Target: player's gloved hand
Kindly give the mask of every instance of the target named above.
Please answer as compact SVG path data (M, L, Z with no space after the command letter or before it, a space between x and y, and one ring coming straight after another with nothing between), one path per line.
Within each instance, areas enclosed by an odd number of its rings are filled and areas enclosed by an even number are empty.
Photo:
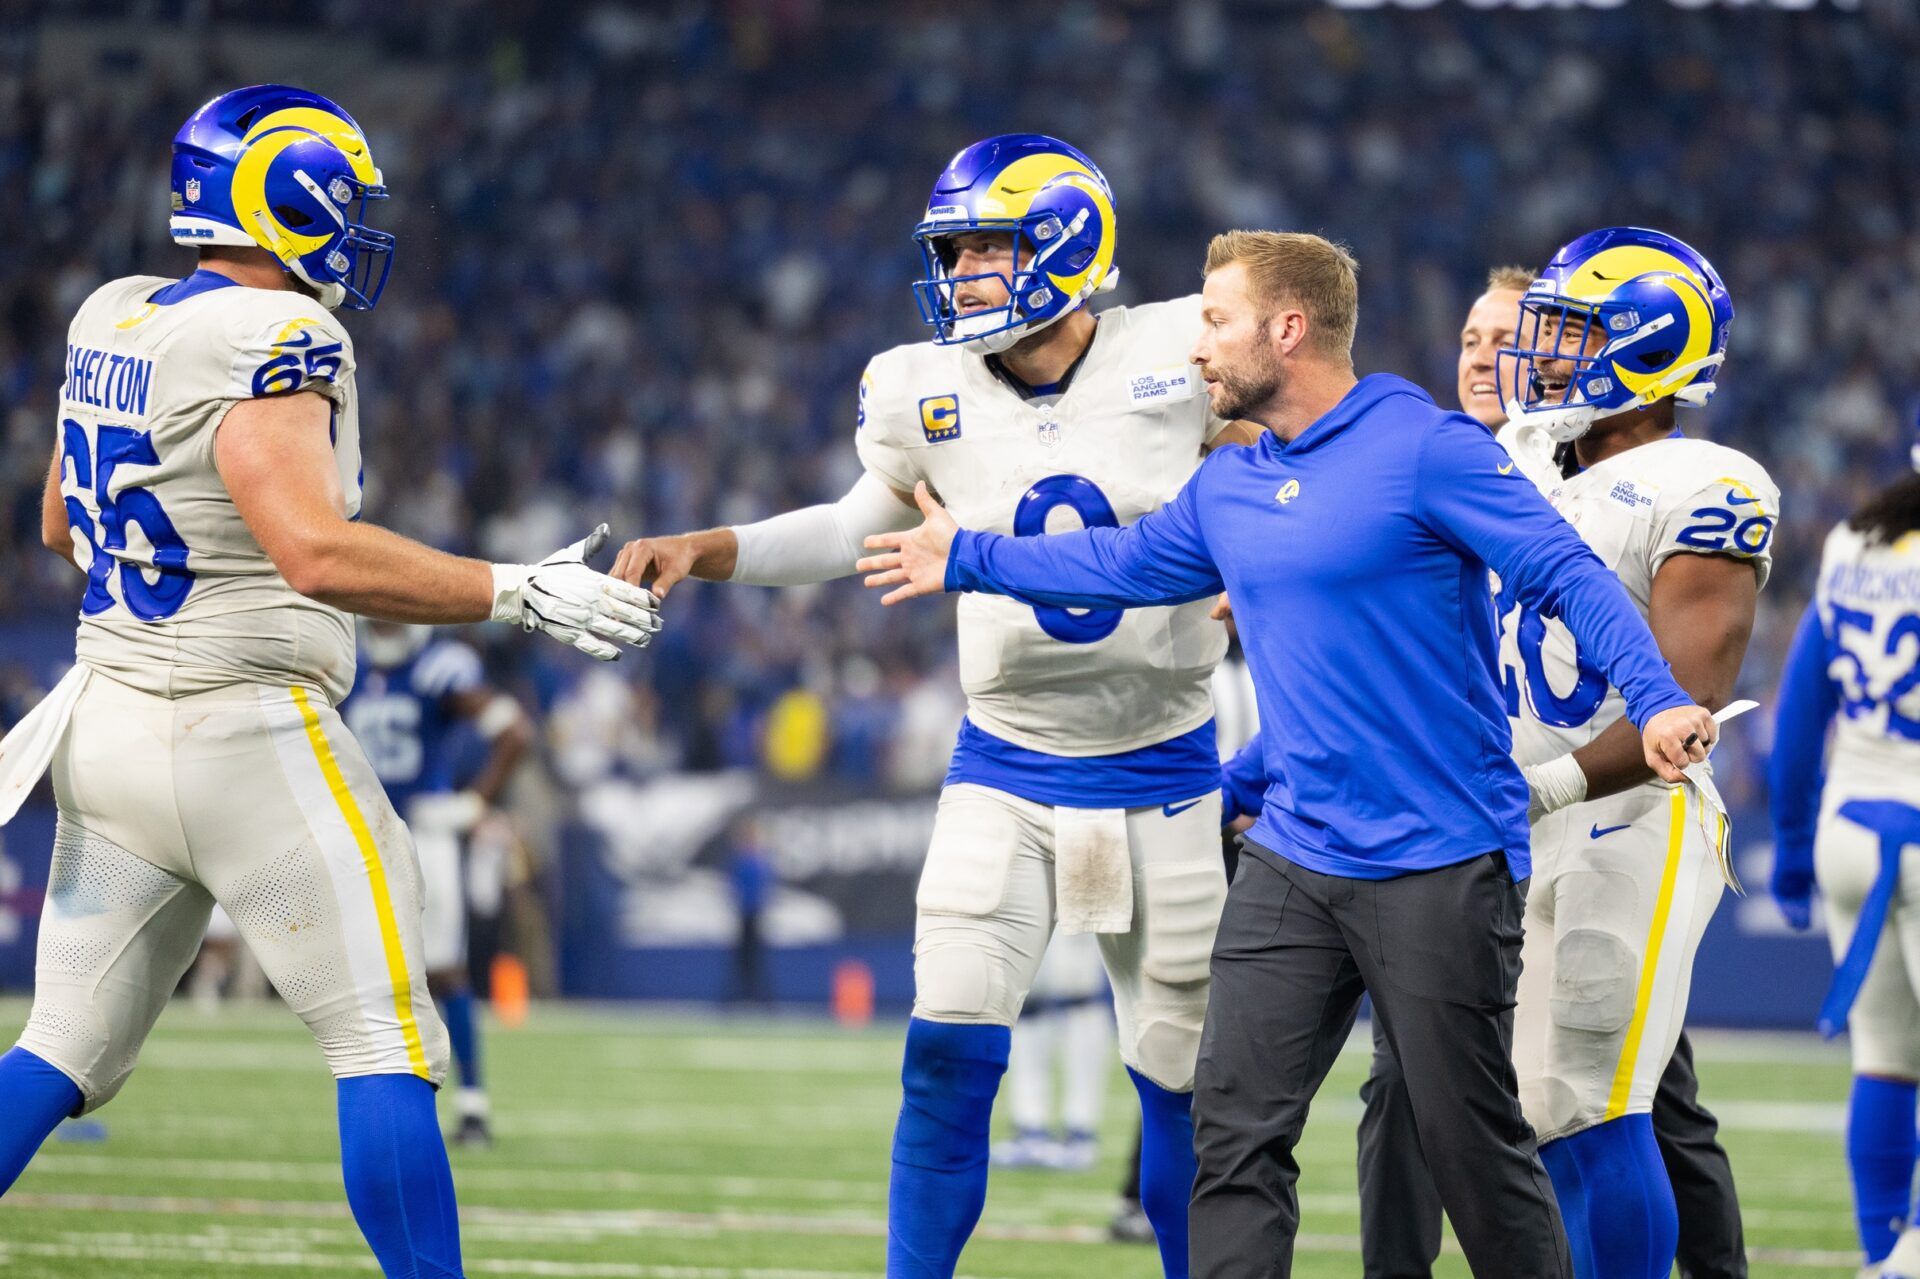
M1806 850L1801 856L1791 856L1785 849L1777 849L1770 885L1772 896L1789 926L1796 931L1806 931L1811 925L1811 904L1814 881L1811 850Z
M585 562L608 540L609 528L603 523L585 538L532 565L492 564L494 594L492 620L518 624L528 631L539 630L601 661L617 660L620 644L643 649L661 626L657 599L649 592L587 567Z
M464 835L473 829L486 814L486 804L479 794L470 789L456 792L417 795L408 807L407 820L417 834Z
M1588 779L1573 755L1569 753L1543 763L1523 768L1522 772L1529 788L1529 803L1528 820L1530 825L1568 805L1584 801L1588 788Z

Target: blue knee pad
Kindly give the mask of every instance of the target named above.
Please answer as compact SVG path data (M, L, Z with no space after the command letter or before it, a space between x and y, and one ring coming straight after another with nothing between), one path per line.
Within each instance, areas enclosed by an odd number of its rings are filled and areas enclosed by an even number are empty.
M0 1114L6 1117L0 1124L0 1195L5 1193L58 1124L81 1107L83 1099L80 1089L65 1074L30 1051L16 1046L0 1058Z
M1552 1181L1567 1231L1577 1279L1668 1279L1674 1263L1678 1239L1678 1214L1670 1182L1654 1136L1651 1115L1639 1114L1613 1120L1543 1146L1540 1153Z
M1010 1028L997 1025L954 1025L914 1019L909 1023L902 1075L903 1100L894 1136L888 1207L887 1279L951 1279L961 1252L985 1204L992 1104L1009 1057Z
M453 1182L436 1111L432 1084L413 1075L386 1074L342 1079L336 1083L343 1177L351 1211L387 1279L462 1279L460 1243Z
M1188 1279L1188 1211L1197 1172L1191 1112L1192 1094L1168 1091L1129 1067L1128 1072L1140 1098L1142 1118L1139 1189L1140 1204L1154 1231L1166 1279Z
M1916 1160L1916 1084L1856 1075L1850 1097L1847 1131L1847 1152L1853 1184L1859 1239L1868 1262L1884 1261L1911 1217L1911 1196Z

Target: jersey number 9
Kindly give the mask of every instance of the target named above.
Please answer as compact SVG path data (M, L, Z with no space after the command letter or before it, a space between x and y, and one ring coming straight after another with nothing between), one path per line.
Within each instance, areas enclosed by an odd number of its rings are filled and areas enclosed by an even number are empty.
M1021 498L1014 517L1014 534L1023 537L1046 534L1048 516L1062 505L1073 509L1085 527L1117 527L1119 522L1111 503L1095 483L1080 475L1062 474L1045 478L1032 486ZM1065 643L1088 644L1106 638L1119 626L1123 613L1119 610L1071 610L1060 607L1035 605L1034 611L1037 622L1050 637Z

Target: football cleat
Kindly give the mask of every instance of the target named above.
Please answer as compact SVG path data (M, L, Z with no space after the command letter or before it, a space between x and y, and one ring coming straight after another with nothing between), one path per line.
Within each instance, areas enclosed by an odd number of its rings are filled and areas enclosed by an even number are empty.
M1556 444L1577 439L1596 421L1670 397L1678 405L1699 406L1711 398L1725 353L1734 306L1713 265L1690 246L1660 231L1618 226L1583 235L1560 249L1522 298L1514 341L1497 356L1500 383L1511 421L1541 426Z
M275 256L287 272L306 284L328 309L372 310L384 288L391 265L395 237L366 225L366 203L386 198L386 190L360 127L340 106L317 94L284 85L262 85L230 91L201 106L182 126L173 142L170 234L176 243L193 248L216 245L263 248Z
M1023 1130L1011 1139L994 1143L989 1152L992 1167L1010 1169L1036 1169L1050 1167L1054 1142L1044 1130Z
M1108 1237L1111 1242L1133 1244L1154 1244L1156 1240L1152 1225L1143 1208L1137 1200L1129 1199L1123 1201L1108 1226Z

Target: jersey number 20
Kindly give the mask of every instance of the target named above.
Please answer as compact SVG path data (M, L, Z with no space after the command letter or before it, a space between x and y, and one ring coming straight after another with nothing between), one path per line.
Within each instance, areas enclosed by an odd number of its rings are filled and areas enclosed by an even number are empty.
M1033 485L1021 498L1014 517L1014 534L1023 537L1045 534L1049 514L1063 505L1077 513L1085 527L1117 527L1119 523L1110 501L1095 483L1080 475L1062 474L1047 477ZM1076 611L1054 606L1034 606L1036 621L1049 636L1064 643L1087 644L1106 638L1119 626L1123 613L1118 610L1096 610Z
M1609 686L1604 675L1575 650L1576 676L1574 686L1564 696L1553 688L1545 668L1543 646L1547 636L1546 620L1530 606L1513 604L1516 644L1524 671L1518 673L1510 665L1503 669L1503 690L1508 716L1518 717L1521 710L1520 677L1525 676L1527 701L1539 721L1555 727L1576 728L1589 722L1604 703ZM1510 595L1503 590L1495 600L1496 618L1506 619Z
M96 616L116 603L106 586L118 562L120 594L130 612L143 621L160 621L179 611L196 577L186 566L188 548L152 491L139 486L123 486L116 496L112 488L115 469L121 466L157 466L159 461L150 433L108 423L97 426L97 460L84 426L69 417L61 423L64 462L72 468L74 485L83 493L91 490L98 521L77 496L63 499L71 528L91 546L87 588L81 607L84 616ZM137 525L152 548L152 562L159 576L151 582L140 564L116 561L113 553L127 550L129 526Z

